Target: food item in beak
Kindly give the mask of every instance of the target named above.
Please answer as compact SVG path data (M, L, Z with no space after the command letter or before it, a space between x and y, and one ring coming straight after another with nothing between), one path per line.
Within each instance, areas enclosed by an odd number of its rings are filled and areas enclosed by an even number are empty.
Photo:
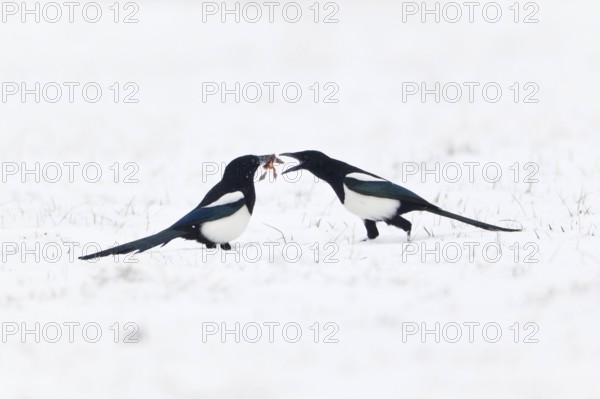
M276 169L275 164L282 164L284 163L281 159L277 158L275 154L269 155L267 161L263 164L264 172L260 177L259 180L260 181L264 180L267 175L269 170L273 170L273 175L276 180L277 176L277 172Z

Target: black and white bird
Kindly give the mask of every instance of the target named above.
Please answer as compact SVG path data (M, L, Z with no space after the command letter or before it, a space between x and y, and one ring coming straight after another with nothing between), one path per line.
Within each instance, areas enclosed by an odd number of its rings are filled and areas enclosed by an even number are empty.
M429 202L407 189L378 176L341 161L331 158L319 151L303 151L292 153L285 153L279 154L299 160L299 164L283 171L283 174L299 170L307 170L331 186L346 209L353 213L362 219L366 228L368 239L375 239L379 234L376 223L381 221L404 230L410 239L412 224L400 215L413 211L425 211L456 220L490 231L496 231L513 232L522 230L496 226L470 219L444 210Z
M256 199L254 184L255 171L261 166L272 161L275 155L258 156L246 155L233 160L226 167L221 181L210 190L198 206L170 227L154 235L121 245L96 253L80 257L79 259L86 260L110 255L125 254L136 251L142 252L159 245L165 245L175 238L182 238L188 240L194 240L205 245L209 248L215 248L218 243L223 250L231 250L230 241L235 239L243 233L250 219Z

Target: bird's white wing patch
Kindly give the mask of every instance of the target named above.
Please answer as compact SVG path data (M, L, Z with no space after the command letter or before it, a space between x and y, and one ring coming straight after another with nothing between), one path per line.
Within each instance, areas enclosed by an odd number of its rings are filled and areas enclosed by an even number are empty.
M217 206L230 204L239 201L239 200L244 198L243 192L237 191L236 192L228 193L222 196L214 202L204 206L205 208Z
M347 178L351 178L362 181L375 181L373 182L379 181L384 182L382 181L387 181L387 180L379 178L366 174L358 172L354 172L347 175L346 176Z

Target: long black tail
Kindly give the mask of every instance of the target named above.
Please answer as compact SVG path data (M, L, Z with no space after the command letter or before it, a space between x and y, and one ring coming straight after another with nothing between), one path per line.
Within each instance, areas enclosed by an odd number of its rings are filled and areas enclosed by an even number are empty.
M154 235L150 236L131 242L114 247L97 253L79 257L82 260L86 260L113 255L130 253L135 251L139 252L143 252L149 249L157 246L166 244L175 238L185 235L186 232L168 229L160 232Z
M522 229L514 229L501 227L481 222L468 218L449 212L443 210L439 208L426 208L425 210L429 212L463 222L480 228L485 230L492 231L515 232L522 231Z

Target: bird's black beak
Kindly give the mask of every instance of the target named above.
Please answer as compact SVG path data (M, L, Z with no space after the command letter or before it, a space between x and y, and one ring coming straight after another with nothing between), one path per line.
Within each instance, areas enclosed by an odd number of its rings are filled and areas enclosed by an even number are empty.
M258 159L260 163L260 166L265 167L272 168L274 164L281 164L285 163L274 154L268 154L270 155L257 156Z
M304 168L303 167L301 160L299 164L292 167L283 171L282 174L287 174L285 173L293 172L298 170L302 170ZM280 156L284 156L292 158L298 160L298 158L296 154L294 153L281 153Z
M272 154L268 155L258 156L257 157L260 163L260 166L263 166L268 163L276 157Z

